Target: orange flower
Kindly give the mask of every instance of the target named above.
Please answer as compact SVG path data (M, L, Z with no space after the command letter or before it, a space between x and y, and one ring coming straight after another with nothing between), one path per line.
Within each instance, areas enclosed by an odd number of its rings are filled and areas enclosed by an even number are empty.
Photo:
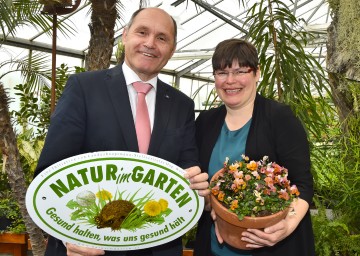
M218 200L222 202L224 199L225 193L222 191L220 191L217 198L218 198Z
M273 163L272 166L274 169L274 173L277 174L281 173L282 171L282 167L279 165L275 163Z
M236 184L233 183L231 186L231 188L236 194L239 190L239 189Z
M296 185L292 185L290 188L290 191L292 195L294 195L299 196L300 194L300 192L298 190Z
M288 199L289 201L290 197L286 190L283 190L283 189L279 191L278 190L279 198L282 198L287 201Z
M212 194L216 196L217 194L218 196L219 190L219 186L216 186L211 189Z
M236 172L238 169L239 165L236 163L235 163L229 166L229 172L232 173Z
M272 178L268 176L269 177L267 177L263 180L265 181L267 186L273 185L273 179Z
M237 187L238 188L245 184L244 180L242 179L236 178L234 181L234 183Z
M239 207L238 204L238 200L234 200L231 202L230 209L233 210L234 210Z
M254 161L249 161L251 162L247 164L247 168L253 171L257 169L257 163Z

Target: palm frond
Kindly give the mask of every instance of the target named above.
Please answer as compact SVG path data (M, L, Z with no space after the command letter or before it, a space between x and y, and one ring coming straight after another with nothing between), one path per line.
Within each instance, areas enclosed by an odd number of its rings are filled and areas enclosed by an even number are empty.
M21 76L25 82L31 86L30 90L37 90L43 86L48 86L49 82L51 79L50 59L48 58L49 56L44 53L37 53L30 56L26 56L22 58L17 59L11 58L7 60L0 63L0 69L8 65L11 66L9 70L0 75L0 80L5 76L11 73L16 72L20 72Z

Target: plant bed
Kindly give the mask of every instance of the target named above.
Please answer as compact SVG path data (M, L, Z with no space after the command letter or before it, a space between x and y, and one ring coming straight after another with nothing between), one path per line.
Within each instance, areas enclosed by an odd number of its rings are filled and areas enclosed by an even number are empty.
M193 256L193 250L191 249L184 249L183 252L183 256Z

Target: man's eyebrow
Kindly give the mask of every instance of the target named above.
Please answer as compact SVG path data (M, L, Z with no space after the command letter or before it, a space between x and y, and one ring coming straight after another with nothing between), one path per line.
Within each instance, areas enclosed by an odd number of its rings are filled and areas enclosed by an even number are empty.
M150 29L148 27L144 25L140 25L140 26L133 28L136 30L145 30L143 29L147 30Z
M168 39L169 38L171 38L171 35L170 34L166 32L158 31L156 34L156 36L162 36ZM148 31L151 29L148 26L144 25L139 25L139 26L134 28L135 31L144 30Z

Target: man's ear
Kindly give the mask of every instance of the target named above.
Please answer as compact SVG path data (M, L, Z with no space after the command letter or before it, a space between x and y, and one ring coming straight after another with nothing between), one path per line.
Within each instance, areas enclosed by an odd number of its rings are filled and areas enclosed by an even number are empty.
M124 28L122 36L122 42L124 43L126 41L127 33L127 28Z
M170 58L172 57L176 50L176 46L175 44L174 48L171 53L171 57Z

